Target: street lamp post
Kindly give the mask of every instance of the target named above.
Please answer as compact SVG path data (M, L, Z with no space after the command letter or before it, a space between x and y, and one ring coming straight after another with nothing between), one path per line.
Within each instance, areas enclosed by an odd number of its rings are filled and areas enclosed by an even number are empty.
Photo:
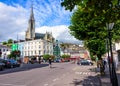
M110 60L109 47L109 39L107 38L106 42L107 40L107 46L108 58L108 62L109 68L110 78L110 82L112 82L111 69Z
M112 66L112 70L110 66L110 75L110 76L112 84L112 86L118 86L118 83L117 76L114 64L113 54L112 49L112 37L111 30L113 29L114 23L107 23L106 25L108 30L108 34L109 46L111 58L112 64L111 62ZM110 62L110 58L108 56L109 60ZM108 64L110 65L110 63ZM108 51L108 53L109 53L109 52Z

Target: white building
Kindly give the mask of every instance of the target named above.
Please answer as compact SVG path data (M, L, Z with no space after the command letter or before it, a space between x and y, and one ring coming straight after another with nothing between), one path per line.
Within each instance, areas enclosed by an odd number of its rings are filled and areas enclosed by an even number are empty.
M120 43L115 43L115 49L116 51L120 50Z
M1 54L0 58L4 59L8 59L7 58L10 53L10 48L4 45L1 45L0 43L0 50Z
M22 51L21 52L21 56L23 57L28 56L40 56L46 54L54 55L53 54L53 43L46 40L40 39L36 39L38 40L32 40L18 43L18 50Z
M116 43L115 44L115 52L116 50L118 57L119 62L120 60L120 42Z

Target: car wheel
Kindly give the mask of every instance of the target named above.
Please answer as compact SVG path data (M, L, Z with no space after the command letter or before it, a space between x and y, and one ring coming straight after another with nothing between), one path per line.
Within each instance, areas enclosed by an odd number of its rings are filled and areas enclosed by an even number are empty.
M2 70L4 70L4 67L2 67Z
M1 71L5 69L4 68L2 65L0 69Z
M11 69L12 68L15 66L11 65Z
M0 67L0 72L2 69L2 67Z

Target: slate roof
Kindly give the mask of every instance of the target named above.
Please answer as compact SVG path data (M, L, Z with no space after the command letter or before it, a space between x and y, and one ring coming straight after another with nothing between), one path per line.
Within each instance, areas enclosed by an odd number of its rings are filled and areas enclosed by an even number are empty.
M39 33L35 33L35 39L43 39L45 36L45 34Z
M7 46L3 45L0 44L0 48L9 48Z

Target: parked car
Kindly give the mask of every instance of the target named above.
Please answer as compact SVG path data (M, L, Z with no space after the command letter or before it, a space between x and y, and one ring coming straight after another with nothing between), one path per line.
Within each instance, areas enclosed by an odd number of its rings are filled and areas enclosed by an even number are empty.
M13 68L21 66L20 65L20 63L13 59L11 59L7 60L11 63L11 67Z
M4 59L0 59L0 62L4 63L6 65L3 67L7 68L11 68L12 66L12 65L9 61Z
M0 63L0 71L4 70L5 64L1 62Z
M90 61L86 60L80 60L80 65L92 65L94 64Z
M61 59L55 59L54 62L58 62L57 63L61 62Z

